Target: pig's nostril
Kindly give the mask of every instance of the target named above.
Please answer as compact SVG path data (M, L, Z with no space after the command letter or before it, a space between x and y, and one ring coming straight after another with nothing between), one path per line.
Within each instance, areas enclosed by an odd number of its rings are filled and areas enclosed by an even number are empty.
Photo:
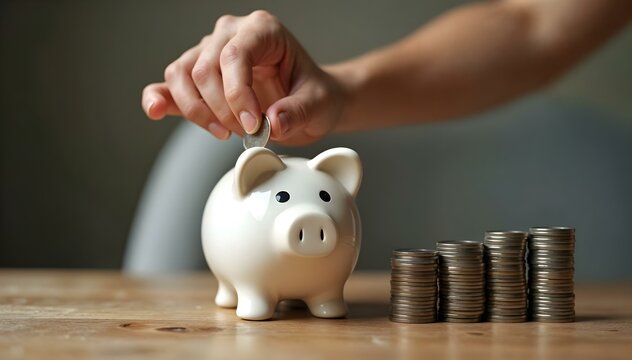
M301 229L299 233L299 241L303 241L303 230Z
M324 241L324 232L322 228L320 231L320 237L321 241Z

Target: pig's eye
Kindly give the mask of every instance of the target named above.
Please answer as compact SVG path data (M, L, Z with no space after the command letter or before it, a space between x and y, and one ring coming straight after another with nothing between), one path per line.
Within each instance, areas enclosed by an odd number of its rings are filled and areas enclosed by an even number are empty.
M322 189L319 193L320 198L325 202L329 202L331 199L331 197L329 193L323 190Z
M277 193L275 197L278 202L283 203L287 202L290 198L290 194L288 192L284 191L281 191Z

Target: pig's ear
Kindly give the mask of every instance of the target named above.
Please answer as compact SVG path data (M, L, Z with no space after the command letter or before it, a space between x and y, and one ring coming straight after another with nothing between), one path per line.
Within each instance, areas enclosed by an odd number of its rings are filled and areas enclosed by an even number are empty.
M235 167L234 188L238 196L244 197L259 183L268 176L275 172L285 169L287 167L280 158L272 151L262 147L254 147L244 151L238 159Z
M334 148L325 151L308 161L308 166L313 169L327 173L336 179L342 184L352 197L355 197L360 187L362 176L362 167L360 159L356 152L347 148Z

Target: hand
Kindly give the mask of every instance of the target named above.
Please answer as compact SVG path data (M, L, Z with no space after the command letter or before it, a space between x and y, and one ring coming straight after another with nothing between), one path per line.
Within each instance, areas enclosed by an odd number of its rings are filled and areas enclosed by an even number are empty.
M271 139L289 145L301 145L316 141L331 132L341 115L345 95L341 85L330 75L318 67L288 30L273 15L260 10L243 17L223 16L218 20L212 33L204 37L199 44L185 52L165 69L165 82L150 84L143 90L142 105L148 117L157 121L167 115L181 115L207 130L220 139L228 139L232 132L242 135L255 132L259 126L263 110L271 120Z

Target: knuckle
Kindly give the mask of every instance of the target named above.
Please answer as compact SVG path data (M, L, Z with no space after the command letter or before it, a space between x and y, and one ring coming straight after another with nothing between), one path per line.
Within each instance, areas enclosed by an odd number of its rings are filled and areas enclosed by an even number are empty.
M179 67L179 65L177 61L170 63L165 69L164 74L164 76L165 80L169 81L173 79L176 75L178 71Z
M256 10L252 12L249 16L253 19L257 21L264 21L266 22L273 21L275 18L272 14L265 10Z
M225 97L228 103L233 103L237 102L240 98L242 93L241 89L238 87L231 87L225 89Z
M199 84L206 82L206 81L211 74L211 70L209 66L205 64L196 64L193 68L191 72L191 76L194 82L194 83Z
M204 119L205 111L205 110L202 104L193 102L182 109L182 113L184 117L193 121L199 122Z
M225 111L216 113L216 116L219 121L222 125L228 129L232 128L235 122L235 118L231 111L229 110Z
M209 43L212 37L212 35L208 34L210 35L207 35L203 36L199 43L200 45L204 46L204 45Z
M278 34L283 28L282 24L275 16L264 10L256 10L248 16L249 21L243 25L244 30L256 34L264 34L271 35Z
M235 19L235 17L231 15L224 15L220 17L219 17L216 22L215 25L215 29L220 29L229 26Z
M220 64L224 65L225 64L229 64L235 61L239 56L239 51L238 47L233 44L227 44L222 50L220 54Z

